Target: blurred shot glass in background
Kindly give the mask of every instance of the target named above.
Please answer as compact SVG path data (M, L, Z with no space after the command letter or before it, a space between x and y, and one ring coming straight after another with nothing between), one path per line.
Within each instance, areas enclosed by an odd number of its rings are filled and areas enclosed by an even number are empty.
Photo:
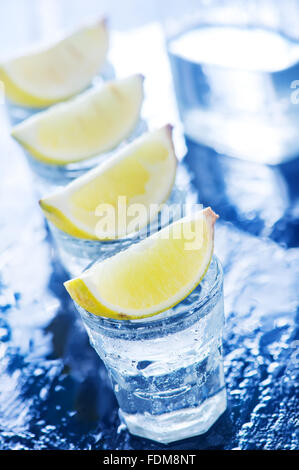
M166 444L175 441L204 433L210 428L225 410L227 405L222 356L222 334L224 319L223 294L223 274L219 261L214 257L206 274L199 286L181 302L171 309L149 318L134 320L116 320L95 315L77 305L93 346L105 363L120 409L120 415L127 425L129 430L133 434Z
M159 7L165 30L168 54L170 59L179 111L187 137L196 142L213 148L220 153L267 164L276 164L290 160L299 154L299 100L296 96L296 85L299 75L299 2L290 0L283 1L275 0L227 0L215 1L187 0L183 2L162 2Z

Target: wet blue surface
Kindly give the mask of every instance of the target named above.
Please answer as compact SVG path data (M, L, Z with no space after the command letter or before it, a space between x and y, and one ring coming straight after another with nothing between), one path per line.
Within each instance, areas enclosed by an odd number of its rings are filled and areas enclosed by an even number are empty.
M226 323L224 341L225 370L229 404L226 412L207 434L170 445L168 449L294 449L298 447L296 428L298 401L298 351L299 339L295 321L298 314L299 242L298 225L298 161L281 168L258 166L216 155L212 151L195 147L189 142L189 152L185 161L192 172L202 202L213 206L222 216L216 231L216 253L224 265ZM0 202L1 247L0 310L0 449L157 449L166 447L131 435L119 421L117 406L103 365L90 346L80 320L62 285L66 275L55 255L34 191L32 178L22 153L8 137L8 123L2 118Z

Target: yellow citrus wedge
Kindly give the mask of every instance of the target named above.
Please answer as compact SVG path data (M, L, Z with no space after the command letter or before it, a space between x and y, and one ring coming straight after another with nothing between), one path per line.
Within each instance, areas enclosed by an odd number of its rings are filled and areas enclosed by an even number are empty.
M174 183L176 172L176 157L174 151L171 132L171 126L167 125L158 130L145 134L117 152L114 156L70 183L62 189L41 200L40 204L46 216L56 227L74 237L100 240L121 238L135 231L133 227L136 221L139 230L156 217L161 208L161 204L168 199Z
M108 48L108 34L105 19L83 27L50 47L35 51L6 61L0 65L0 78L4 83L6 96L13 102L26 107L43 107L68 98L81 91L89 85L92 79L99 71L106 59Z
M133 75L125 79L108 82L93 88L70 100L56 105L26 120L14 127L11 134L32 156L43 163L59 165L63 165L83 160L102 153L111 150L132 133L139 119L141 106L143 98L143 77L139 75Z
M100 316L118 319L137 319L155 315L172 307L189 295L200 282L208 269L213 254L214 224L218 217L211 209L211 207L179 220L151 236L110 258L96 264L77 278L68 281L64 284L70 295L76 303L89 312Z

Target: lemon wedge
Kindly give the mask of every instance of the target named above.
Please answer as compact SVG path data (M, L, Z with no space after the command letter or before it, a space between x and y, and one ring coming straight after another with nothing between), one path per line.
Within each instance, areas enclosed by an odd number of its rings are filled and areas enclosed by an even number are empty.
M70 295L76 303L89 312L100 316L118 319L135 319L149 317L171 308L189 295L200 282L208 269L213 253L214 227L215 222L218 217L211 209L207 208L194 214L190 217L181 219L149 237L110 258L96 264L77 278L68 281L64 284Z
M171 126L168 125L143 135L118 151L115 155L56 192L41 200L40 204L46 216L56 227L72 236L87 239L97 239L102 240L120 238L136 231L134 221L138 224L138 230L145 226L156 217L161 208L161 204L168 199L174 183L176 172L176 158L173 147Z
M11 134L32 156L43 163L59 165L63 165L83 160L112 149L132 133L139 119L141 106L143 98L143 77L136 74L124 79L112 81L95 87L64 103L58 104L26 120L14 127Z
M35 51L6 61L0 65L0 80L4 82L6 96L13 102L26 107L43 107L68 98L81 91L89 85L92 79L99 71L106 59L108 48L108 34L105 19L92 24L86 25L65 38L47 48Z

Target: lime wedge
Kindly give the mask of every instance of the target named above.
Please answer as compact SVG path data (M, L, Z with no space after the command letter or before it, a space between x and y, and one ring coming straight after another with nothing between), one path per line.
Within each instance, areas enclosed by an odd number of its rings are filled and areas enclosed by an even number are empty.
M145 134L117 152L115 155L77 179L62 189L41 200L40 204L47 218L61 230L75 237L89 239L109 240L123 237L134 232L133 225L136 210L139 210L138 217L138 230L145 226L156 217L161 208L161 204L168 199L174 183L176 172L176 162L171 133L171 126L167 125L158 130ZM102 219L107 211L106 218Z
M133 75L125 79L108 82L93 88L66 102L54 106L24 121L13 128L12 135L34 158L48 164L62 165L83 160L102 153L111 150L132 133L139 119L143 95L143 77L139 75Z

